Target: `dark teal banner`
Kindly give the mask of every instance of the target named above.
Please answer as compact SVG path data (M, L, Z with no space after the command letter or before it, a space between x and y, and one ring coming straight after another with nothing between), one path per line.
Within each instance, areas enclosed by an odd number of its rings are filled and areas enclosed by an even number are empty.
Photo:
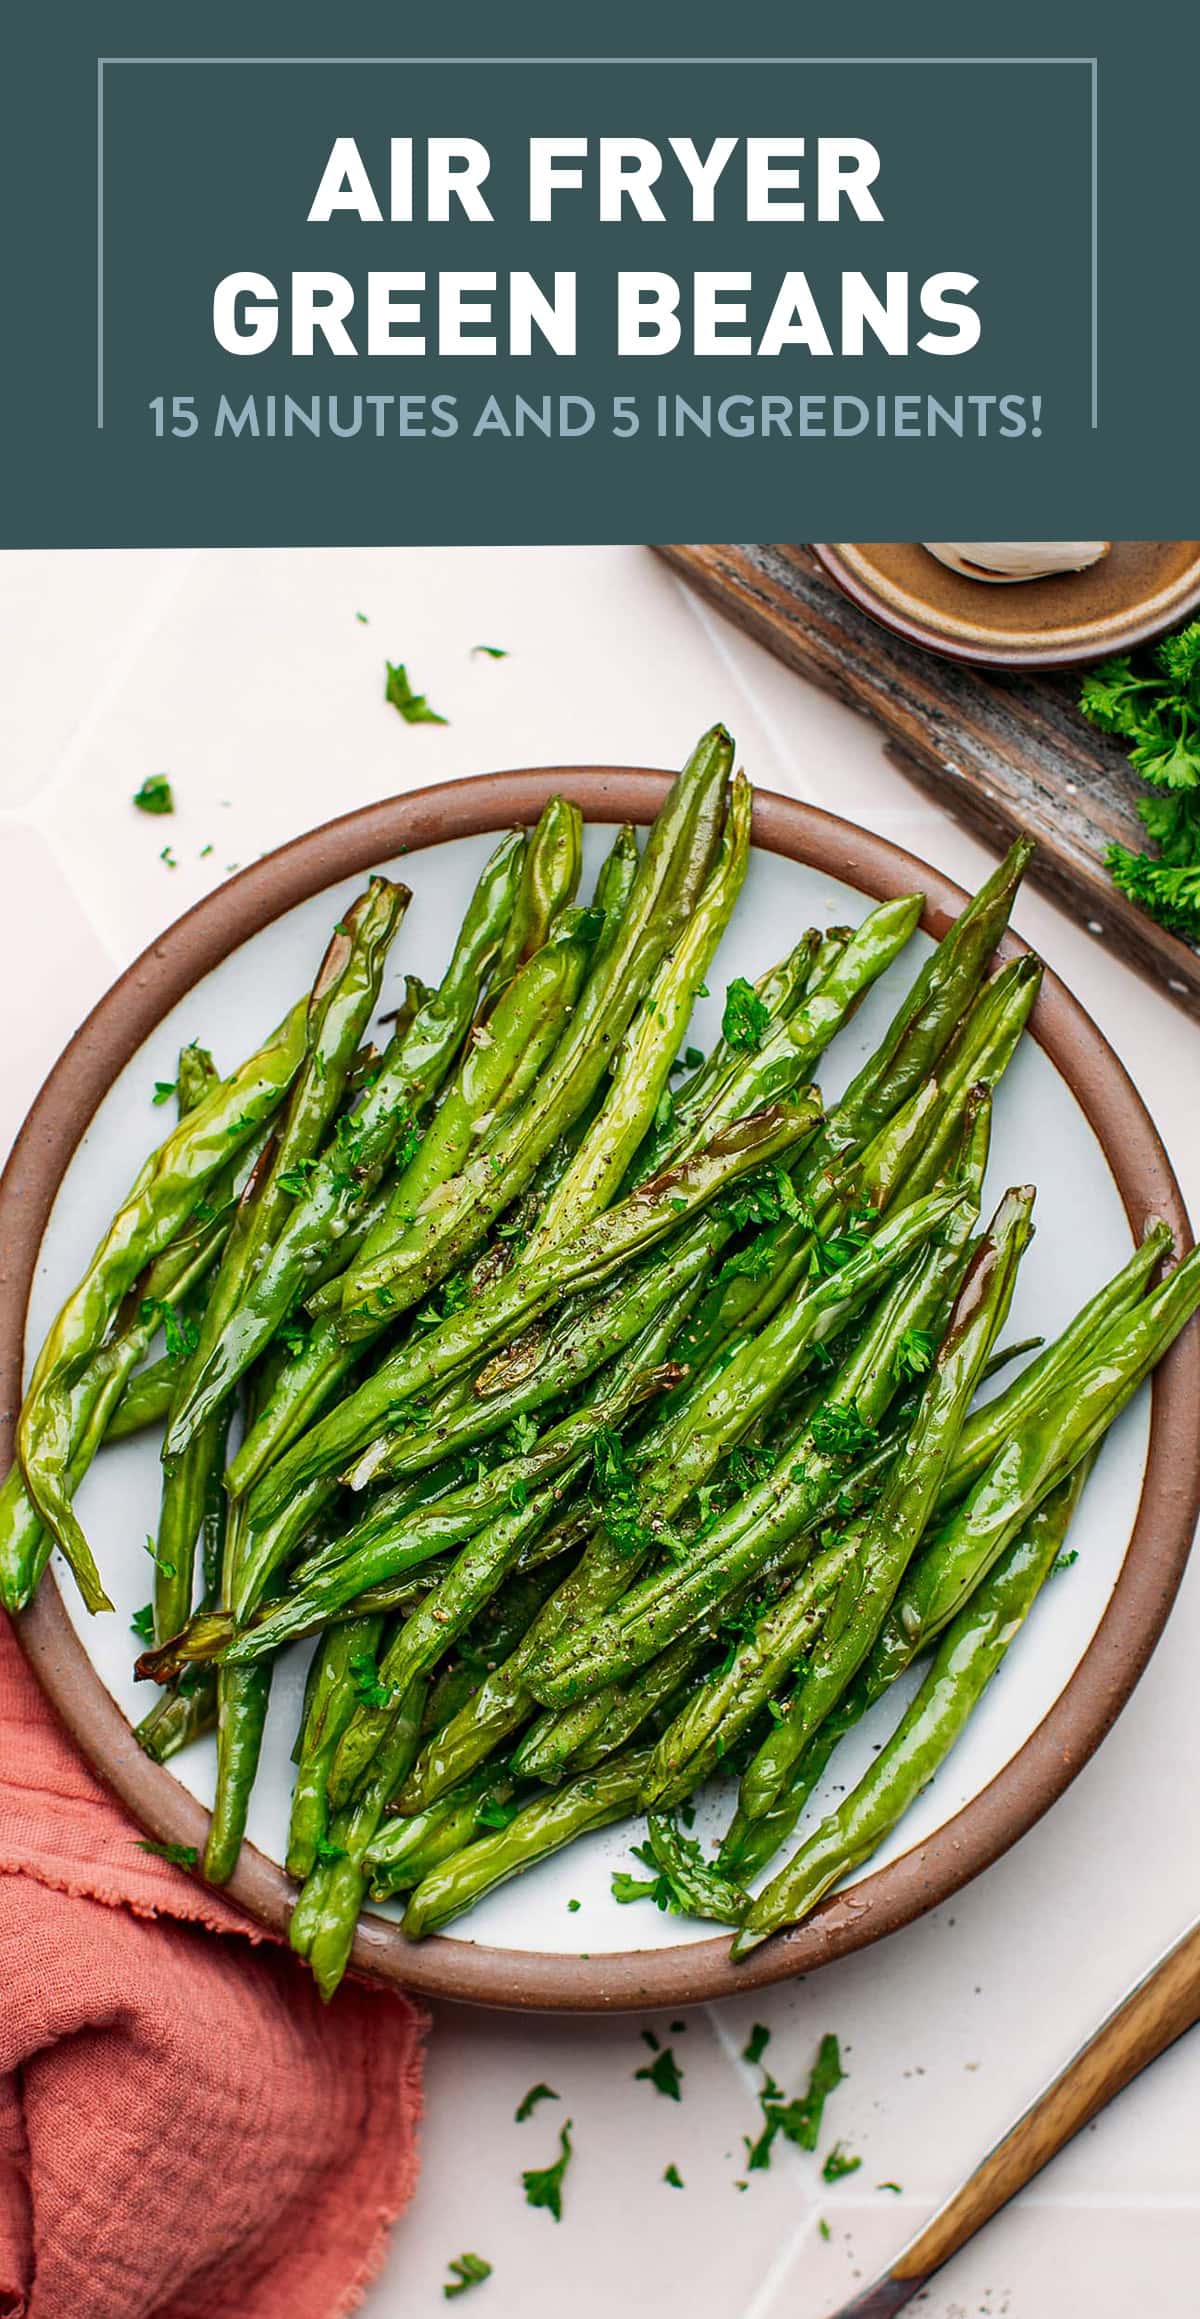
M810 10L605 10L603 55L583 54L539 8L454 13L454 52L429 56L429 23L395 9L211 8L185 45L174 13L99 3L7 20L8 218L22 217L5 385L7 468L0 532L8 544L596 540L630 537L1181 535L1198 514L1192 389L1200 324L1185 281L1195 201L1185 142L1197 29L1175 6L1010 8L983 53L958 9L856 10L853 53L838 53Z

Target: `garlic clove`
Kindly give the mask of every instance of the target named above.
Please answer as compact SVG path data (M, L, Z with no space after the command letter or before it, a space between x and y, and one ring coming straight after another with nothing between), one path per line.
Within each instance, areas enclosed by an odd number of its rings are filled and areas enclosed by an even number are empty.
M995 584L1009 584L1083 570L1101 561L1110 551L1112 542L1024 542L922 543L929 553L949 569L976 580Z

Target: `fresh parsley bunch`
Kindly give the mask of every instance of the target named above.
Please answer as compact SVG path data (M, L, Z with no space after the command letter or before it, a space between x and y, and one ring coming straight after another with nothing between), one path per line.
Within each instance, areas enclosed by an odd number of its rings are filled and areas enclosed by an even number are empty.
M1128 654L1108 661L1084 678L1079 705L1091 723L1130 742L1131 763L1152 789L1138 803L1138 813L1158 851L1157 856L1112 844L1106 860L1116 886L1171 931L1200 944L1200 620L1161 640L1152 656L1136 665Z

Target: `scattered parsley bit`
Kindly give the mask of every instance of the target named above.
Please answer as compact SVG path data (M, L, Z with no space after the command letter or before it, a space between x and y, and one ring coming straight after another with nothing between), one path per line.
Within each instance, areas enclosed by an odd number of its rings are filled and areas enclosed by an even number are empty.
M392 1705L392 1686L381 1680L376 1660L369 1653L359 1653L352 1656L347 1664L356 1700L367 1707L384 1708Z
M277 1341L283 1345L290 1358L295 1359L304 1349L307 1344L309 1332L302 1323L293 1320L282 1325L277 1331Z
M476 644L471 649L471 656L483 655L493 660L499 660L509 656L507 649L485 644Z
M680 1212L686 1210L688 1203L685 1197L677 1195L671 1195L669 1203L673 1210Z
M161 850L159 859L169 868L173 870L178 867L178 863L171 847L167 845Z
M356 611L355 615L355 619L357 623L365 625L369 624L368 616L361 611Z
M147 1298L139 1306L139 1321L145 1327L156 1321L161 1322L167 1356L173 1362L185 1361L196 1348L199 1340L198 1323L190 1316L181 1314L166 1301Z
M567 1902L567 1908L570 1913L578 1912L581 1906L581 1901L577 1898L570 1898Z
M1052 1566L1051 1575L1064 1571L1072 1566L1078 1560L1078 1550L1070 1549L1062 1552L1057 1556Z
M154 1091L152 1101L156 1107L164 1105L177 1093L178 1081L166 1082L160 1080L155 1082Z
M503 1830L516 1817L519 1807L515 1802L505 1802L492 1794L486 1794L477 1802L475 1816L478 1825L495 1830Z
M838 2141L834 2143L826 2157L822 2169L822 2179L829 2185L857 2171L862 2165L861 2156L853 2156L846 2152L842 2143Z
M548 2209L557 2223L562 2219L562 2191L565 2174L572 2152L570 2133L572 2121L568 2118L561 2130L559 2140L560 2155L548 2168L524 2170L521 2178L526 2201L530 2206Z
M650 2062L633 2072L635 2080L644 2080L652 2084L657 2093L678 2103L681 2098L682 2073L670 2047L665 2047L655 2054Z
M868 1447L873 1436L873 1429L865 1423L855 1405L829 1402L814 1410L809 1425L810 1439L819 1451L838 1458L854 1455Z
M902 2195L902 2186L898 2183L890 2180L881 2182L875 2185L877 2190L891 2192L897 2195Z
M130 1620L130 1629L141 1639L148 1642L153 1641L154 1631L153 1606L149 1602L133 1613Z
M926 1373L931 1365L936 1348L935 1339L930 1332L910 1327L903 1332L897 1344L893 1364L894 1375L899 1380L912 1379Z
M771 2033L769 2027L757 2022L752 2028L742 2055L743 2060L752 2065L761 2063L763 2055L770 2041Z
M523 1456L533 1449L538 1439L538 1425L529 1412L518 1412L507 1429L505 1438L515 1456Z
M1170 930L1193 942L1200 940L1200 620L1161 640L1154 653L1134 661L1127 655L1110 660L1084 677L1080 695L1081 711L1092 724L1129 742L1132 766L1152 788L1138 802L1138 813L1158 854L1136 853L1117 843L1108 848L1107 866L1117 888Z
M515 2112L515 2122L524 2122L531 2116L538 2103L545 2100L557 2101L561 2098L556 2091L543 2082L539 2082L526 2093Z
M689 1045L685 1050L683 1059L686 1066L689 1070L698 1069L705 1061L704 1051L693 1045Z
M828 2242L831 2237L831 2232L829 2224L824 2217L819 2217L817 2226L819 2235L823 2241Z
M618 1553L632 1558L660 1542L645 1519L637 1489L620 1438L609 1429L600 1429L592 1442L592 1457L598 1514L611 1543Z
M316 1164L315 1158L309 1157L297 1161L291 1167L280 1172L275 1179L276 1187L292 1198L303 1197L307 1188L308 1178Z
M425 695L413 693L404 664L386 664L385 702L395 707L407 724L427 723L444 725L449 721L432 709Z
M215 849L211 842L199 849L198 858L203 860L212 855Z
M172 787L164 774L153 774L144 780L132 800L133 805L142 812L155 816L173 813L175 808Z
M666 2184L681 2190L685 2185L676 2165L672 2163L665 2168L662 2179Z
M148 1839L140 1839L137 1848L162 1858L172 1864L185 1869L195 1868L198 1857L197 1846L160 1842Z
M759 1049L770 1018L768 1009L749 982L738 977L727 988L722 1024L722 1034L727 1046L735 1050L754 1051Z
M449 2262L448 2267L453 2277L443 2285L443 2293L446 2298L457 2296L471 2287L484 2281L492 2274L492 2265L479 2255L467 2252ZM364 616L358 613L357 618L361 621Z
M805 2093L788 2103L769 2073L765 2073L759 2096L764 2122L763 2130L755 2143L746 2138L748 2171L762 2170L770 2166L772 2146L779 2132L803 2150L814 2151L817 2146L826 2098L844 2078L837 2037L828 2033L822 2038Z

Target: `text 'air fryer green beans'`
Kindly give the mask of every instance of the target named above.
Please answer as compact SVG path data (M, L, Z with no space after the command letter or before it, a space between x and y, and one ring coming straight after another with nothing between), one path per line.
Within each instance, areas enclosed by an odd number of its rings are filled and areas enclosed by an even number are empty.
M91 1609L108 1603L75 1503L103 1443L164 1428L164 1476L137 1670L163 1687L135 1734L157 1762L215 1730L217 1795L201 1873L223 1883L238 1864L280 1653L309 1648L286 1860L298 1891L289 1937L328 1997L347 1968L364 1899L403 1893L410 1939L452 1922L508 1879L590 1832L649 1810L650 1892L732 1929L735 1957L801 1916L872 1855L949 1753L1031 1616L1105 1432L1200 1304L1200 1255L1175 1265L1162 1222L1051 1344L994 1350L1031 1237L1032 1186L1009 1189L979 1232L992 1117L1037 998L1042 969L1027 953L992 967L1031 848L1020 840L922 963L880 1041L830 1109L811 1080L865 996L917 933L924 897L893 897L850 926L787 926L779 963L727 982L720 1033L707 1056L689 1042L694 1001L720 982L720 945L751 867L751 790L720 725L702 737L645 839L621 828L587 893L579 808L551 795L533 830L508 832L483 866L439 983L409 949L406 889L376 875L340 917L311 986L272 1036L226 1079L196 1044L178 1059L179 1121L145 1165L36 1360L0 1505L0 1601L21 1610L58 1543ZM864 1776L814 1828L800 1823L837 1744L919 1657L921 1686ZM673 1817L704 1781L741 1783L715 1859ZM973 1397L1000 1361L1011 1365L990 1401Z

